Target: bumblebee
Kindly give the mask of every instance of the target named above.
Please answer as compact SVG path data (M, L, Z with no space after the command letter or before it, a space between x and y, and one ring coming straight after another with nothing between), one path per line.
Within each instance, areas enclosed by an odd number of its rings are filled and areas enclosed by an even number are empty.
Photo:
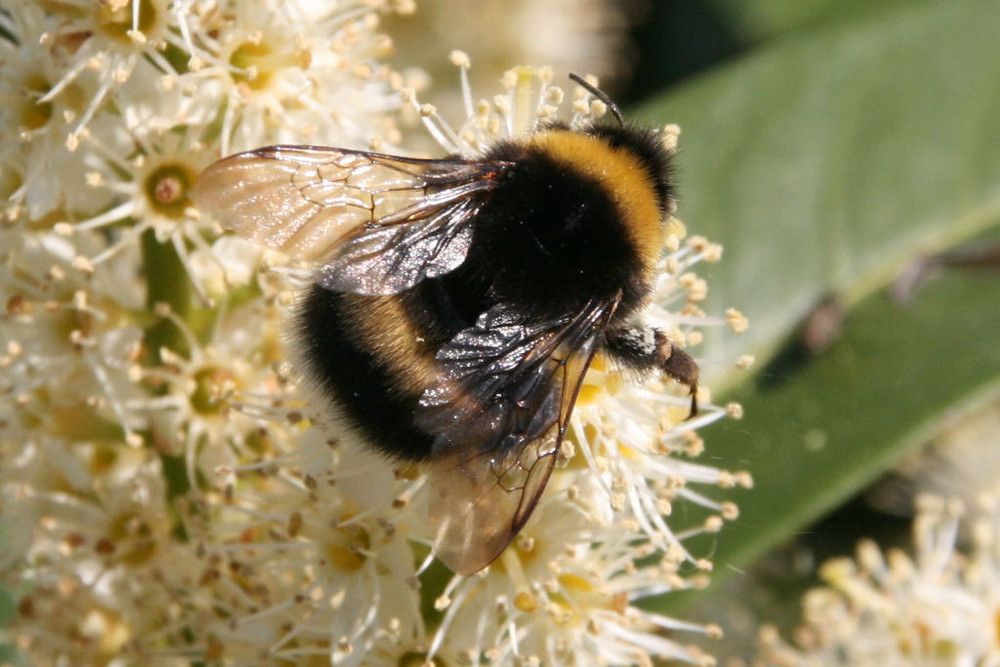
M303 295L292 325L299 370L324 397L331 413L366 444L393 459L425 463L430 471L430 519L436 530L434 552L454 573L474 574L495 560L529 519L550 476L585 373L598 350L627 370L659 371L690 388L692 415L697 412L698 365L661 331L633 319L651 298L663 246L665 221L673 204L672 155L654 130L626 124L616 106L597 89L573 77L609 106L617 122L595 122L579 129L553 122L520 137L499 140L479 159L420 159L318 146L271 146L227 157L211 165L199 176L191 196L198 207L244 238L317 264L315 283Z

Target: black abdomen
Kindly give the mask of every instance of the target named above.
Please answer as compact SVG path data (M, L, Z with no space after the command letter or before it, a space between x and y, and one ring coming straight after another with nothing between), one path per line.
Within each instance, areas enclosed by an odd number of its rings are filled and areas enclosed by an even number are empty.
M379 322L385 332L385 342L371 339L359 315L367 311L370 317L378 317L377 301L395 298L336 293L314 284L309 290L296 317L297 344L308 378L341 413L342 417L372 446L390 456L407 460L422 460L430 456L433 438L413 426L413 416L424 387L405 381L400 372L380 356L392 341L405 353L404 345L416 354L417 350L399 338L404 335L395 322Z
M434 358L438 349L463 329L473 325L478 315L490 307L478 281L461 268L443 277L424 280L413 288L394 296L369 296L334 292L316 285L310 287L297 313L295 327L299 357L309 380L340 413L342 418L372 446L391 457L414 461L427 460L432 454L433 436L417 428L413 422L421 395L437 371Z

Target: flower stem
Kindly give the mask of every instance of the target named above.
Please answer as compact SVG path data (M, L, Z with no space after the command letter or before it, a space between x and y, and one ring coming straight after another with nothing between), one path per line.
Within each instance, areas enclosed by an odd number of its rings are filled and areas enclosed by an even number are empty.
M158 240L153 230L147 230L141 236L141 246L147 284L147 309L155 313L158 304L166 304L177 317L187 318L191 308L191 285L181 259L172 245ZM190 352L188 344L177 325L167 317L157 316L145 330L146 352L152 364L162 364L160 352L164 347L186 357Z

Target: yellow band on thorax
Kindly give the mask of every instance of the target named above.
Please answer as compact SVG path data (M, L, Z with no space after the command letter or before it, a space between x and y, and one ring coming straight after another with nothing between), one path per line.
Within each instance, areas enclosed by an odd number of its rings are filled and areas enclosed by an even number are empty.
M598 182L618 210L645 266L652 270L661 255L664 241L661 211L658 207L655 187L650 176L637 157L626 148L612 148L602 141L580 133L567 130L555 130L535 134L528 142L539 148L547 155L577 173Z

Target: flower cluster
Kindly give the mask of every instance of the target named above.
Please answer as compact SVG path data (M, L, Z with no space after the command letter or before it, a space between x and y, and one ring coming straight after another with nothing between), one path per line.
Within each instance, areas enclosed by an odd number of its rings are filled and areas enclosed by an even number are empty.
M871 665L944 667L958 665L992 665L1000 662L1000 635L997 627L1000 593L1000 497L995 493L981 497L978 518L968 526L972 544L965 554L957 543L964 511L961 503L930 496L920 497L913 528L914 540L912 557L899 550L881 551L871 540L860 543L856 560L845 558L830 561L820 571L827 584L808 593L803 600L804 618L795 633L796 646L784 642L773 627L765 627L760 634L759 658L754 664L785 666Z
M10 642L35 664L193 663L395 664L447 663L648 664L655 655L706 663L711 659L672 637L677 631L716 632L642 610L635 600L701 584L712 564L689 554L682 543L690 534L718 530L737 510L692 488L750 486L749 477L693 463L703 447L695 429L739 408L713 406L702 388L702 415L686 422L688 399L655 377L636 385L598 359L587 377L556 472L532 520L500 560L475 577L452 577L432 561L422 471L391 464L317 423L284 363L280 325L306 272L220 231L191 207L187 193L198 172L217 156L280 141L362 147L400 144L399 105L415 112L447 150L474 156L492 141L555 116L564 95L545 70L513 70L501 96L475 104L465 84L466 122L453 131L382 62L392 44L377 32L381 14L414 10L406 1L340 0L322 4L225 0L70 0L59 3L27 1L0 14L0 145L4 210L0 272L0 392L1 582L19 603ZM696 345L703 325L745 326L738 313L714 320L699 310L706 289L693 267L719 258L721 250L672 221L658 301L649 314L679 345ZM582 88L572 99L573 124L604 111ZM675 503L690 502L690 526L667 521Z
M376 30L382 13L412 10L406 3L344 0L317 10L315 3L139 0L73 0L57 3L27 1L6 4L0 15L0 186L6 204L0 236L0 341L0 457L3 582L20 606L11 633L13 646L34 664L103 664L126 655L131 663L158 656L178 664L240 654L239 632L230 625L256 611L267 582L224 554L222 540L253 535L251 522L232 534L220 532L234 480L219 471L275 457L305 429L292 422L264 421L238 408L242 397L280 395L284 390L275 322L281 311L273 274L252 281L259 252L224 236L191 211L187 192L200 169L224 152L296 138L364 147L373 135L391 136L401 79L380 63L392 44ZM242 655L265 654L266 638L251 636ZM273 482L265 474L242 485L264 493Z

